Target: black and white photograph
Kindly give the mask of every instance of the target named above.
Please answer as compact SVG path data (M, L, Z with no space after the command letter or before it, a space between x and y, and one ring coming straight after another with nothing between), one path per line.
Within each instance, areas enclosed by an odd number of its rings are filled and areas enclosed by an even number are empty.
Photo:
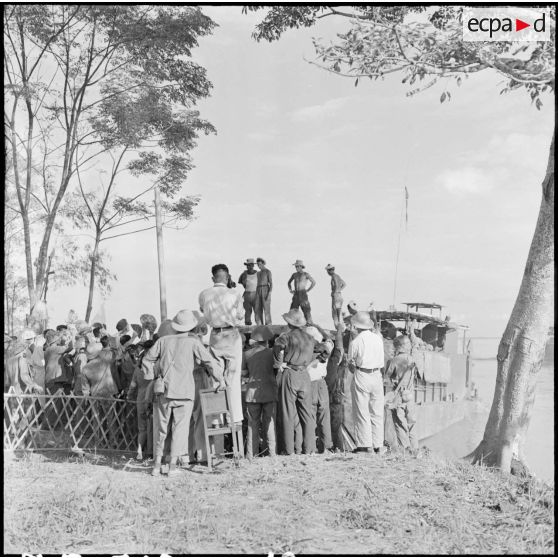
M532 555L555 555L554 256L555 4L300 4L164 3L3 3L4 103L4 296L3 555L99 556Z

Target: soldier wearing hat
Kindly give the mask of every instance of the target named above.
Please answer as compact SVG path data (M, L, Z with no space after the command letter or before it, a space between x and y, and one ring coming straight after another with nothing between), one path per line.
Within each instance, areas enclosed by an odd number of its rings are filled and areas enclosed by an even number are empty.
M275 429L275 423L277 392L277 387L273 367L273 353L269 346L269 342L273 337L273 332L266 326L259 325L252 331L251 340L255 344L244 353L242 371L244 376L247 376L245 400L247 408L248 423L247 438L247 457L252 458L260 453L260 433L270 456L275 456L276 452Z
M28 347L24 341L17 341L11 344L9 356L6 360L4 382L4 390L7 391L11 386L16 393L21 393L24 389L29 389L35 393L43 393L43 389L34 381L32 369L25 355Z
M335 273L335 267L329 263L325 269L328 274L331 278L332 313L334 325L335 329L342 320L342 312L343 300L341 291L345 288L346 284L340 276Z
M270 307L272 286L272 273L266 266L266 261L259 256L256 261L258 267L260 271L257 272L257 279L256 302L255 310L256 324L261 325L271 325L272 321Z
M351 391L355 432L356 451L368 452L373 448L375 453L380 453L384 440L384 398L383 379L381 371L384 365L384 347L381 335L375 328L375 324L369 313L365 311L357 311L350 320L357 333L356 337L351 341L348 354L349 368L354 375Z
M288 287L290 292L293 296L291 304L291 309L301 309L307 322L312 324L311 309L307 293L315 286L315 281L310 275L310 274L304 271L305 266L302 260L296 260L294 264L296 271L290 278L288 282ZM294 288L291 286L294 282ZM309 282L311 286L307 286Z
M313 359L315 340L303 329L307 322L301 309L292 309L283 316L289 327L289 331L278 338L275 342L273 350L274 362L274 368L278 369L279 380L281 427L282 446L286 454L294 454L295 420L297 414L302 427L303 437L302 449L303 453L314 453L316 449L315 444L315 421L313 415L311 381L307 368Z
M145 379L155 379L155 376L162 378L164 386L163 393L156 395L154 405L154 465L152 473L155 477L160 474L165 441L172 421L172 433L169 470L169 476L178 473L176 467L178 458L188 455L188 436L195 395L194 369L197 363L202 363L206 369L223 388L224 386L220 365L203 345L200 339L193 331L200 322L192 310L182 310L173 318L171 325L176 334L160 337L150 349L143 355L142 366ZM156 374L153 366L158 365Z
M73 344L71 340L56 331L50 330L46 332L44 349L45 371L45 385L47 392L54 393L60 388L69 393L72 382L71 374L68 374L67 362L65 356L73 350Z
M247 269L240 275L238 282L244 287L243 302L245 313L245 325L252 325L252 312L254 312L254 316L256 316L256 303L258 279L258 273L255 269L255 261L252 257L243 262Z

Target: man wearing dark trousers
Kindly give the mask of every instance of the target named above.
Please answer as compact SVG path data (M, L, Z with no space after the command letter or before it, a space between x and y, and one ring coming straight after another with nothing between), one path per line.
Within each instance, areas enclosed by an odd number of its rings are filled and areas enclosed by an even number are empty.
M295 309L300 308L304 314L305 319L310 325L312 322L310 303L308 297L308 293L315 285L315 280L306 272L304 263L300 260L296 260L294 264L296 271L291 277L288 282L289 291L293 296L291 304L291 309Z
M255 260L252 258L248 258L244 264L247 268L241 275L238 281L244 288L243 303L245 314L245 325L252 325L252 312L254 313L254 317L256 317L256 302L258 279L258 272L254 269L255 265Z
M307 324L301 309L292 309L282 316L289 326L289 331L278 338L275 342L273 350L274 362L274 368L281 372L279 387L280 401L280 412L282 421L281 430L282 446L285 453L289 455L294 453L295 417L298 415L302 427L303 435L302 452L306 454L315 453L315 421L313 416L311 383L307 368L312 361L315 343L313 338L302 329Z

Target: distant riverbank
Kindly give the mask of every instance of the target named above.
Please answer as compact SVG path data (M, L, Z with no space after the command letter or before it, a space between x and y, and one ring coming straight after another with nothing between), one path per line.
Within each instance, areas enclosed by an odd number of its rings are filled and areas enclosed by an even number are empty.
M212 475L205 466L191 466L176 478L151 478L149 464L136 464L132 459L88 454L82 457L51 453L31 454L4 463L4 551L8 553L151 554L282 554L288 551L298 554L517 554L554 554L554 489L536 480L523 480L469 464L425 454L417 459L395 454L347 454L259 458L251 462L243 459L237 467L230 461L221 464Z

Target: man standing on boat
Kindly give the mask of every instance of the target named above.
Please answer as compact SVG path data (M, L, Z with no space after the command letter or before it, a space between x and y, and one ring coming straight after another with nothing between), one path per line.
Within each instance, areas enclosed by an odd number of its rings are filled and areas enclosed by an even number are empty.
M256 304L258 277L257 279L258 273L254 268L255 264L254 258L248 258L244 264L247 268L241 275L238 281L244 288L243 302L245 314L245 325L252 325L252 312L254 312L254 316L256 316Z
M241 394L242 340L237 328L244 315L242 296L236 288L228 288L230 277L228 267L224 264L217 264L212 267L213 286L201 292L199 296L199 305L208 325L212 328L210 336L210 345L215 355L224 359L226 363L224 375L225 384L230 387L232 401L231 415L233 422L241 422L243 418Z
M293 296L290 308L293 309L301 309L308 324L312 324L311 309L307 293L315 286L315 281L308 273L304 271L305 267L304 263L300 260L296 260L294 264L296 271L291 277L288 282L288 287L290 292ZM294 291L291 285L294 281ZM311 285L308 287L308 282Z
M258 267L260 271L257 272L257 283L256 296L255 313L256 325L271 325L272 322L270 309L272 285L272 273L266 266L266 261L259 256L256 261Z
M339 275L335 273L335 267L329 263L325 269L328 274L331 278L332 313L334 327L337 328L342 319L341 315L343 302L341 291L345 288L346 284Z
M351 341L348 354L349 364L349 369L354 373L354 377L351 389L356 447L355 452L369 452L372 447L375 453L380 453L384 440L384 397L383 380L381 370L384 365L384 350L382 336L375 328L375 324L367 311L359 311L350 319L357 332L356 337Z

